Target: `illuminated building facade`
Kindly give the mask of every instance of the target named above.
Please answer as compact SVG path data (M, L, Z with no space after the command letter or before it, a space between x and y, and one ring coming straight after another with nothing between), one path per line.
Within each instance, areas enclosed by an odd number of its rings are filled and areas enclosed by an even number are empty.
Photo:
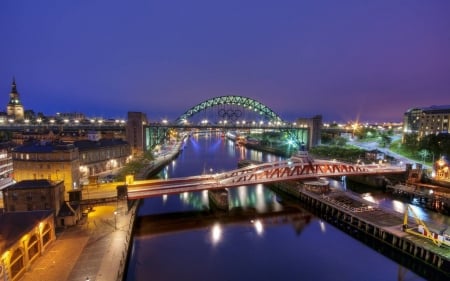
M131 154L131 149L129 144L125 141L121 139L101 139L97 141L83 140L74 142L74 145L79 149L79 166L80 176L83 177L93 176L100 173L114 170L125 166Z
M65 189L63 181L53 181L42 179L40 180L24 180L17 183L2 190L4 203L4 208L6 212L12 212L44 210L49 210L53 211L55 216L59 213L61 206L64 202L64 197Z
M56 238L53 212L49 211L35 211L31 212L17 212L0 214L0 280L9 280L13 281L20 280L26 271L47 249Z
M9 102L7 106L7 116L12 119L15 120L24 120L24 108L20 100L20 96L17 90L15 79L13 78L12 86L11 87L11 91L9 95Z
M80 165L78 148L70 143L64 143L60 142L56 143L48 142L34 142L20 146L13 149L12 154L14 173L14 181L46 179L52 181L64 181L66 190L77 189L80 185L80 174L79 169Z
M450 163L446 157L441 157L439 160L434 163L434 169L436 174L434 179L437 180L449 181L450 183L450 172L449 174Z
M13 184L13 163L10 151L9 145L7 144L0 144L0 190L4 189L3 188Z
M131 150L129 144L121 139L102 139L98 141L83 140L71 142L51 142L39 141L31 142L16 148L12 151L12 155L15 181L45 179L55 181L63 180L67 191L76 190L81 187L81 179L101 173L111 171L123 167L127 162L131 154Z
M434 106L419 108L415 108L411 109L404 113L404 133L417 133L419 138L421 138L427 135L434 134L436 135L440 133L448 133L449 126L450 112L450 105L445 105L441 106Z

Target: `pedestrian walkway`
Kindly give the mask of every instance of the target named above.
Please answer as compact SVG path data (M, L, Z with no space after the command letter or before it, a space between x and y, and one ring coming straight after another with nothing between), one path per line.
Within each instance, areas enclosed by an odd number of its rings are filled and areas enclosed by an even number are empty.
M122 280L125 267L128 249L130 243L133 224L137 207L137 200L128 211L127 201L120 202L94 207L85 219L80 224L57 232L57 238L50 247L32 266L25 274L22 281L82 281L86 280L93 281L107 281Z
M138 180L145 180L151 172L157 170L161 168L171 161L172 159L176 157L179 152L183 149L184 143L184 138L182 141L178 142L175 144L165 148L164 150L160 152L154 160L150 162L139 171L135 174L135 179Z

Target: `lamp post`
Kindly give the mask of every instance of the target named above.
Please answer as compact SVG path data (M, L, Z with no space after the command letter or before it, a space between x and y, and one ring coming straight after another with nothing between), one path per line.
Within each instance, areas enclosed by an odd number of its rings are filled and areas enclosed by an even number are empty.
M114 211L114 220L115 230L117 230L117 211Z

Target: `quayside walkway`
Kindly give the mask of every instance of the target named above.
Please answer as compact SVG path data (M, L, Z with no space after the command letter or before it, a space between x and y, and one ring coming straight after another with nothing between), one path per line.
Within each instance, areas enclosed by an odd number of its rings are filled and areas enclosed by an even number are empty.
M137 200L128 211L127 201L122 201L117 205L113 203L94 207L80 226L65 229L57 233L57 238L53 244L33 265L25 274L21 281L115 281L123 280L125 266L127 254L131 240L132 229L137 207Z

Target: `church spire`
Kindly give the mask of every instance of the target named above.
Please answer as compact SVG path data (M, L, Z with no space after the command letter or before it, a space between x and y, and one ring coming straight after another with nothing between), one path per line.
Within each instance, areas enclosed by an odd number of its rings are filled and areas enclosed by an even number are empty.
M23 120L24 118L24 110L23 105L22 105L20 100L20 96L17 90L15 78L13 75L13 80L11 86L11 91L9 95L10 99L9 98L9 102L7 105L7 115L11 117L15 120Z
M11 89L11 93L17 93L15 78L15 76L13 76L13 79Z

